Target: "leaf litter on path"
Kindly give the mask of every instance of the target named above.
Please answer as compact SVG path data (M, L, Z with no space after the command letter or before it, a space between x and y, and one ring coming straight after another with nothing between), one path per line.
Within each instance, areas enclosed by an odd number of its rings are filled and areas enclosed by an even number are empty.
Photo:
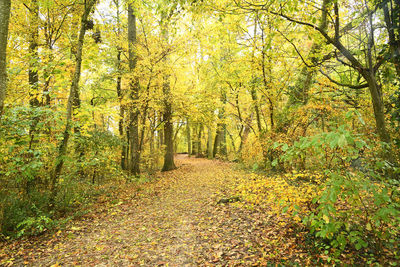
M8 255L9 259L23 259L11 261L20 265L39 266L77 265L90 266L102 265L111 266L261 266L282 261L291 257L292 262L297 262L304 256L293 248L296 240L284 240L283 231L269 215L261 210L244 208L230 203L218 204L220 198L230 198L238 178L248 175L245 171L234 169L231 164L203 159L196 159L181 155L176 158L179 168L173 171L159 174L158 180L139 193L127 191L117 204L101 203L108 206L92 216L90 220L75 221L73 225L61 235L48 236L48 240L42 240L27 248L18 248L14 255ZM25 253L29 253L29 257L25 257Z

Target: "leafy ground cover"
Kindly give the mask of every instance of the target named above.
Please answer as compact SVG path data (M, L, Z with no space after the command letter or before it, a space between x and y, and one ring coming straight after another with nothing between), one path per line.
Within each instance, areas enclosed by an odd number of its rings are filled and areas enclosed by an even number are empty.
M146 184L140 187L126 187L119 196L118 200L97 203L91 212L62 230L34 238L4 243L0 252L0 262L4 265L28 265L32 266L49 265L80 265L92 266L100 264L113 265L182 266L205 265L266 265L280 263L291 264L307 264L311 259L299 242L294 229L287 227L276 217L265 211L269 208L253 205L251 207L240 204L248 200L240 199L236 202L221 203L220 199L228 199L237 193L241 179L247 178L251 174L236 168L232 164L202 159L196 159L178 156L178 170L157 175L157 182Z

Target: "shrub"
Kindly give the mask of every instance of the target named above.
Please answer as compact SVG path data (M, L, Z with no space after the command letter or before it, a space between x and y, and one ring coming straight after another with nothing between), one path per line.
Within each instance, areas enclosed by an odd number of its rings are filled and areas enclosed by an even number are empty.
M365 177L362 173L343 175L333 173L324 188L321 194L314 198L313 203L318 205L315 211L304 217L303 222L315 237L319 247L326 251L332 258L337 258L346 250L356 250L372 263L377 260L384 258L385 261L396 261L400 260L400 218L400 194L397 181L374 182L369 178Z

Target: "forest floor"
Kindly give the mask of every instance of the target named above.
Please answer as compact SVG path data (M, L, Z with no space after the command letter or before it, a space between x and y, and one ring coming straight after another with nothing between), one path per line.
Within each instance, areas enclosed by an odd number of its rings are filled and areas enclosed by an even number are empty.
M73 222L63 230L42 236L8 244L6 249L0 250L0 262L6 265L55 266L83 265L88 266L102 265L111 266L259 266L284 262L290 265L297 263L305 263L306 253L297 247L294 237L284 227L280 227L274 218L261 210L244 208L234 203L217 203L222 199L231 197L238 179L249 174L237 168L233 164L212 160L190 158L180 154L176 159L178 168L173 171L157 174L157 180L142 187L126 187L119 197L118 201L98 203L92 208L92 212Z

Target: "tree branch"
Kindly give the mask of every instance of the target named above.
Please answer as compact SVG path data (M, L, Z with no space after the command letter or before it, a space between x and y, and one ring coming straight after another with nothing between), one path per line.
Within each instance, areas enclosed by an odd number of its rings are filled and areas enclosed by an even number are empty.
M321 69L320 70L321 74L322 74L326 77L333 83L340 86L347 87L353 89L361 89L369 87L367 86L369 85L365 83L365 84L356 85L348 84L341 83L333 79Z

